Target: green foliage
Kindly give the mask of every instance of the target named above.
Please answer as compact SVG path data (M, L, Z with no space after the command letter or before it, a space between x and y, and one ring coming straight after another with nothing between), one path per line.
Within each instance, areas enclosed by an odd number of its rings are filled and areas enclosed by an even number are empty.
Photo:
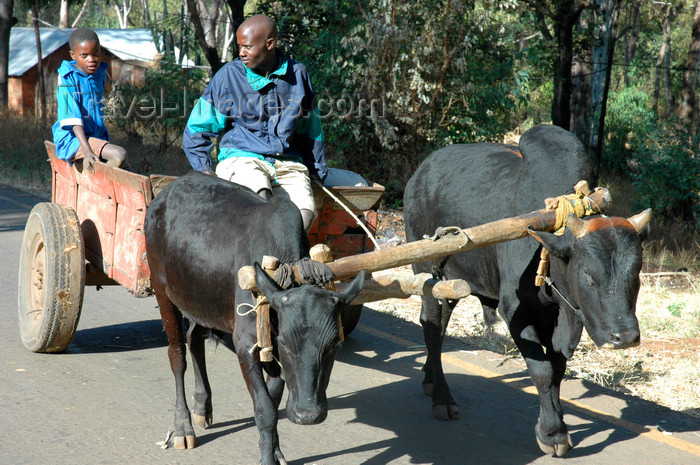
M26 118L5 114L1 114L2 123L0 127L0 144L3 148L0 152L0 165L2 169L0 173L0 182L8 182L13 184L19 179L19 185L26 187L50 187L51 173L43 140L52 140L51 127L33 118Z
M641 197L641 207L654 209L655 214L666 221L674 221L679 219L691 230L700 228L700 150L698 150L698 140L690 135L687 126L671 122L660 122L647 136L643 144L636 146L635 160L636 165L631 177Z
M422 159L433 149L457 142L471 142L498 139L513 126L513 111L527 102L529 74L527 70L515 71L511 25L513 2L482 1L478 2L436 0L421 3L374 0L357 4L329 0L296 2L292 5L269 1L259 2L261 10L274 16L278 22L284 42L295 57L310 69L324 118L324 134L331 163L355 170L387 187L389 201L396 203L402 196L403 186ZM363 100L369 107L374 101L376 111L363 114L358 109Z
M606 121L607 139L602 161L603 168L625 175L631 179L641 199L635 208L652 208L657 217L667 222L679 218L692 230L700 227L697 222L700 217L700 152L697 141L686 126L674 120L659 120L649 108L650 100L648 95L636 88L626 88L611 97Z
M611 170L617 174L627 173L630 160L634 159L636 148L643 146L656 124L656 119L653 113L649 108L650 100L648 94L634 87L623 89L609 97L606 124L607 138L602 158L603 168Z
M675 302L667 307L668 310L672 316L677 317L677 318L681 316L681 312L685 307L685 303L683 302Z
M168 62L161 62L159 68L146 70L144 85L115 84L111 93L105 114L107 119L120 130L127 134L129 139L157 145L159 153L163 154L175 143L180 141L192 106L202 93L204 86L204 72L195 69L183 70L179 65Z

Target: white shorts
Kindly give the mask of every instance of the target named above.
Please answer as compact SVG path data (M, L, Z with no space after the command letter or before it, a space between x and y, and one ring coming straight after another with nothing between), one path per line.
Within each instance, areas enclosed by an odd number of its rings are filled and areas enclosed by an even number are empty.
M267 162L254 157L237 157L233 156L222 161L216 167L216 176L247 187L256 193L265 188L270 190L273 196L283 195L289 198L300 210L305 209L312 211L316 215L316 208L307 167L301 163L290 161L276 160L274 166Z

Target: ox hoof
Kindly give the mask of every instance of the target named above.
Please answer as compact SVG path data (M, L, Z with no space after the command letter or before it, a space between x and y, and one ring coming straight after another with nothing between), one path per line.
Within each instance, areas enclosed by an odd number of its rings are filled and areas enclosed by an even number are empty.
M205 429L212 425L213 421L213 415L209 414L205 416L196 414L197 413L192 413L192 416L196 424L202 428Z
M423 383L422 386L423 391L426 396L428 396L432 397L433 393L433 383Z
M439 405L433 405L433 415L436 419L445 420L455 419L459 419L460 415L457 405L453 404L446 405L443 404Z
M558 457L562 457L570 449L574 447L573 441L568 433L567 434L566 441L559 443L556 442L552 445L548 445L542 442L536 434L536 439L539 446L541 450L545 453L549 455L555 455Z
M185 437L183 436L175 436L173 439L173 444L175 448L179 450L192 449L196 447L196 437L193 435L189 435Z
M288 465L288 463L285 458L280 449L278 447L275 453L275 458L277 462L277 464L282 465Z

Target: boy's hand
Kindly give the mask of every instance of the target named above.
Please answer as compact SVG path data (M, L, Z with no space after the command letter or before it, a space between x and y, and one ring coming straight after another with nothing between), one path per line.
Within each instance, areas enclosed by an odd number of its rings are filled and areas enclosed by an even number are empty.
M94 174L94 165L97 160L97 156L93 153L92 152L85 154L83 161L83 166L89 173Z

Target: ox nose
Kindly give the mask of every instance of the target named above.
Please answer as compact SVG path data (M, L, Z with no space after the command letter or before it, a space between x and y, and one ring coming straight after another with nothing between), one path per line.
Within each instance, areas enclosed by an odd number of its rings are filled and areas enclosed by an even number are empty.
M327 410L323 409L292 409L289 414L289 418L293 423L303 425L309 425L318 424L322 422L326 419L327 415Z
M626 330L628 331L612 332L608 333L607 339L614 349L624 349L638 346L640 343L640 334L639 330Z

